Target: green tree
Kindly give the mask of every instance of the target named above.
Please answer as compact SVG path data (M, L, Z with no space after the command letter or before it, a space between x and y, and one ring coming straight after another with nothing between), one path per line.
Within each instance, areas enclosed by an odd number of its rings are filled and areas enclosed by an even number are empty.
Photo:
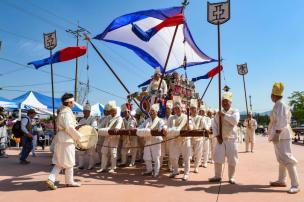
M257 120L258 125L264 125L262 126L267 127L269 123L269 116L267 115L256 114L255 116L256 122Z
M291 110L293 118L299 124L303 124L304 122L304 91L295 91L290 95L292 96L288 97L289 101L289 105L291 106Z

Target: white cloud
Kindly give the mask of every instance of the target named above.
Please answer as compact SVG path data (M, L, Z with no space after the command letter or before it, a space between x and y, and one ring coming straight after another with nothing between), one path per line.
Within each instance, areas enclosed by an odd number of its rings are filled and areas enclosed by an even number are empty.
M30 57L35 57L37 58L42 57L46 57L48 55L45 48L44 50L44 47L43 42L39 43L34 41L30 41L20 40L18 44L18 46L22 52L26 55Z

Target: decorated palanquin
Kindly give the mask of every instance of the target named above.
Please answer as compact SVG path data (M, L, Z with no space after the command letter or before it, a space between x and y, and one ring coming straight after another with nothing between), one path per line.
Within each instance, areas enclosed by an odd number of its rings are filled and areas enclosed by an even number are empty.
M158 103L160 104L160 108L159 117L163 117L165 112L165 108L167 100L173 100L174 95L175 96L179 96L184 104L187 105L187 103L189 103L191 99L198 99L199 95L199 94L195 92L195 87L194 83L186 78L182 75L181 75L176 72L171 73L173 74L166 74L164 77L164 81L165 81L167 85L168 91L166 95L160 95L154 96L148 93L147 91L147 87L142 88L142 90L143 91L134 93L128 96L129 101L131 102L132 98L136 99L140 102L140 106L147 114L148 112L152 103Z
M198 97L198 93L195 93L195 86L193 82L183 77L183 75L180 75L176 72L171 73L173 74L169 74L165 76L165 80L167 84L168 88L168 94L166 98L168 100L172 100L173 98L173 96L179 96L181 97L183 102L185 103L191 99L197 99Z

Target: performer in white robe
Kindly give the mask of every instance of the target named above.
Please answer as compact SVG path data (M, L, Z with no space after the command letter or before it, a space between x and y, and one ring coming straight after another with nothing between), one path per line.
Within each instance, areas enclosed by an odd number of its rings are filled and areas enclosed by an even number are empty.
M158 91L158 87L161 81L161 75L160 68L156 68L155 71L154 75L147 89L148 92L151 97L151 104L154 104L156 96L157 97L159 96L157 95L164 96L167 94L168 88L166 83L165 80L162 80L162 82L160 86L159 93Z
M172 116L172 112L173 104L172 100L167 100L166 105L166 114L164 118L163 118L165 126L168 127L168 121L171 116ZM165 156L169 156L169 149L170 143L169 141L161 144L161 151L160 164L162 168L163 162L163 160ZM170 157L168 160L168 168L171 172L172 170L172 166L170 162ZM166 137L162 138L166 141L169 139Z
M244 129L241 123L239 123L238 125L238 129L237 132L238 130L237 136L238 134L237 138L237 142L239 143L243 143L244 137Z
M207 168L210 152L210 139L206 137L204 137L203 140L203 152L202 159L203 157L202 166L205 168ZM206 130L207 124L206 122L209 121L206 119L208 119L206 115L206 111L207 111L206 107L203 105L200 106L200 110L199 112L202 118L203 123L204 121L204 126Z
M104 113L103 118L102 116L98 123L98 128L105 128L109 118L110 112L110 106L107 104L106 104L104 109ZM101 165L102 159L101 161L102 157L102 152L101 154L102 147L105 137L100 135L98 135L98 139L96 147L96 150L98 154L98 163L100 163Z
M212 112L214 111L210 108L208 108L207 111L207 116L205 118L206 128L204 128L208 131L209 137L209 141L208 158L210 163L214 163L213 159L214 153L215 148L216 144L217 141L212 132L212 127L213 117ZM202 166L206 168L207 166L205 162Z
M239 121L240 117L239 111L231 107L232 101L232 93L228 92L225 92L222 97L222 108L223 106L222 112L218 112L214 118L213 133L217 138L217 144L215 150L214 158L215 164L214 163L215 172L215 176L209 179L210 182L220 182L222 179L222 167L225 162L225 158L227 157L228 165L228 173L229 183L235 184L235 168L238 161L237 138L237 125ZM219 121L219 116L221 116L222 124L222 136L220 136Z
M190 167L191 153L191 138L189 137L178 137L177 139L171 140L170 141L170 147L169 156L173 169L173 170L169 177L173 178L180 174L179 173L178 167L179 168L178 162L180 154L182 154L184 165L184 175L182 179L182 180L187 181L189 176ZM182 105L181 100L177 101L174 101L174 114L168 121L168 132L167 134L168 138L172 138L177 135L179 135L179 131L184 129L185 131L187 128L187 115L185 115L182 111Z
M120 136L111 136L108 134L108 130L113 129L121 129L123 125L123 119L117 113L116 101L109 101L108 103L110 111L110 115L109 115L105 124L107 126L104 128L99 128L98 130L98 134L102 136L105 136L104 142L102 148L102 158L101 169L97 170L98 173L106 171L108 163L108 157L110 154L111 158L111 166L109 171L107 172L111 173L115 173L115 171L117 163L117 149L119 141Z
M75 142L80 140L81 134L76 130L77 122L73 113L71 109L73 108L74 104L74 99L72 94L66 93L61 98L63 106L58 116L58 120L57 124L58 131L56 135L57 139L54 150L52 161L55 166L53 168L46 182L48 186L51 190L58 189L55 185L56 178L62 169L65 169L65 180L66 186L71 187L79 187L81 184L74 182L73 173L73 168L75 164Z
M150 118L149 118L140 126L138 131L137 134L138 136L142 136L145 138L145 142L144 155L143 157L146 165L146 170L143 174L144 176L148 176L153 174L154 178L159 176L160 166L161 146L160 142L161 143L163 139L162 136L151 136L151 130L157 130L161 131L164 127L164 123L163 120L158 117L157 114L159 110L159 104L153 104L151 107L149 114L150 114ZM154 169L152 166L152 160L154 163ZM152 144L156 144L155 145L149 146L147 146ZM144 130L139 130L143 129L144 127Z
M275 104L272 112L270 116L270 122L268 130L269 137L269 141L273 142L276 157L279 164L279 173L278 180L270 183L271 186L282 187L286 187L287 170L288 171L291 183L291 186L288 193L294 194L300 192L298 174L296 166L297 162L296 158L292 155L291 146L292 136L293 132L290 126L291 117L291 113L289 108L282 100L284 87L283 83L275 83L273 86L271 98Z
M246 152L249 152L249 144L250 146L251 152L253 152L255 141L255 131L257 128L257 122L252 116L252 112L249 112L248 114L248 118L244 120L244 127L246 127L246 134L245 138L246 148Z
M202 159L203 149L204 141L204 137L192 137L191 140L193 152L194 164L194 173L198 173L198 169ZM198 115L197 110L197 102L195 102L191 100L190 107L190 112L191 120L193 127L194 130L201 130L205 128L206 126L202 116Z
M96 148L94 147L84 151L79 151L78 154L78 168L80 169L84 169L87 160L88 162L88 164L87 169L89 170L93 169L95 165L95 161L96 155L99 155L96 152ZM90 104L86 104L84 107L83 112L84 116L83 118L79 120L79 125L89 125L93 127L93 128L97 128L97 122L96 118L91 116L91 106Z
M131 157L131 161L129 165L131 167L133 167L135 164L137 153L137 151L138 149L134 147L138 147L138 137L136 136L122 136L122 146L123 148L121 150L121 165L126 165L127 161L127 156L129 151L130 151ZM124 105L121 106L121 111L124 115L123 122L123 127L126 129L133 129L137 127L137 122L135 118L136 117L131 116L130 111L127 107L125 103ZM133 147L130 149L125 149L128 147Z
M138 137L138 142L139 148L137 150L137 156L136 161L141 162L143 162L143 157L145 141L143 137ZM138 108L137 107L136 112L135 116L134 116L137 122L137 125L140 126L145 120L145 116L142 111Z

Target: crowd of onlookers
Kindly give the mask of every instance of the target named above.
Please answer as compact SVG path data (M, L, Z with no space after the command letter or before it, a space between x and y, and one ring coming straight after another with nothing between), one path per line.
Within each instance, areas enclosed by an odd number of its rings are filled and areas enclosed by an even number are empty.
M40 119L39 115L38 115L32 110L28 110L28 112L34 112L34 115L29 119L31 123L31 127L30 132L32 137L28 138L27 142L31 146L27 146L29 147L33 157L37 155L35 153L37 146L41 146L43 151L45 148L45 146L49 145L52 138L54 134L53 131L53 125L50 120L46 119ZM5 111L4 108L0 107L0 158L7 158L5 150L9 147L15 147L20 148L24 143L22 141L22 137L17 137L19 136L14 134L12 129L14 125L18 120L18 116L16 116L16 113ZM24 113L21 117L21 121L27 117ZM23 153L21 151L20 155Z

